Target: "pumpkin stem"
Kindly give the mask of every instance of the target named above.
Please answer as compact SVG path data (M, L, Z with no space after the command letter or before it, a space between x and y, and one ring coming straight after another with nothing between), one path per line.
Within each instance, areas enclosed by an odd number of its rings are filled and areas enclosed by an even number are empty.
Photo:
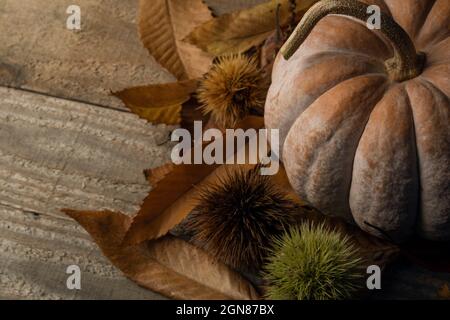
M381 12L381 32L388 38L394 49L394 56L385 62L386 69L392 80L401 82L418 76L422 71L425 64L425 53L417 53L412 41L402 27L395 22L391 17ZM360 20L366 22L368 18L368 5L355 0L323 0L313 5L310 9L303 17L291 36L280 51L287 61L292 56L306 39L314 27L321 19L330 14L338 14L352 17Z

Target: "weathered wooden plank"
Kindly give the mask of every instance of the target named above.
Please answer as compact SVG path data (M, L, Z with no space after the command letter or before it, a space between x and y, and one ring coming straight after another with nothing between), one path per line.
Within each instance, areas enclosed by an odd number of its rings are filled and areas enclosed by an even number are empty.
M79 100L119 108L124 108L119 100L109 95L110 90L116 90L137 85L169 81L174 78L158 64L154 60L140 43L136 25L137 7L137 0L79 0L75 2L81 9L81 31L71 31L66 28L66 21L69 16L66 12L70 2L55 0L42 1L38 0L17 1L13 0L0 0L0 74L0 85L29 89L50 94L55 96Z
M140 288L120 275L101 254L89 237L79 226L61 214L60 209L64 207L83 209L107 209L121 211L130 214L134 213L150 188L143 175L143 169L159 165L168 160L169 145L158 146L159 141L164 141L170 132L166 125L153 126L129 113L113 110L22 91L0 87L0 297L6 299L20 298L35 299L119 299L162 298L149 291ZM78 264L83 272L82 291L69 291L65 285L66 277L65 270L69 264Z
M68 3L57 0L49 0L44 3L40 0L17 1L13 0L0 0L0 75L0 85L46 93L55 96L118 108L124 108L121 102L109 94L112 89L114 91L129 87L146 84L173 81L173 77L150 56L139 40L136 23L137 15L137 0L79 0L75 2L81 9L81 31L67 30L66 25ZM264 0L236 0L232 1L216 0L207 0L208 4L216 13L220 14L264 2Z
M205 2L212 10L216 15L219 15L232 12L238 10L243 9L266 2L271 0L205 0Z
M166 140L169 134L169 129L166 125L152 126L133 114L88 105L7 88L0 88L0 204L35 212L61 216L60 208L96 209L105 208L130 214L135 213L140 203L150 188L143 175L143 169L160 165L169 160L170 145L157 146L160 142Z
M85 231L74 222L43 215L38 215L0 205L0 298L7 299L148 299L160 299L164 297L139 287L131 281L123 277L102 255ZM76 265L80 267L81 273L81 290L69 290L66 285L67 277L66 270L69 265Z
M445 297L439 295L439 293L445 285L450 286L450 273L442 273L432 272L411 264L405 261L401 261L385 271L381 280L381 290L376 290L371 299L378 300L428 300L445 299Z
M0 88L0 203L8 206L0 205L0 298L51 299L153 299L162 297L137 286L120 275L101 254L83 230L73 222L49 217L45 214L61 217L59 210L64 207L93 208L108 208L132 214L148 190L148 186L141 173L144 168L160 164L167 156L167 148L155 146L168 135L166 126L153 127L129 114L18 91ZM65 29L65 5L58 1L32 1L23 2L0 0L0 84L40 91L53 95L121 108L121 103L109 96L109 90L153 82L162 82L174 79L153 60L139 42L135 24L136 1L78 1L83 13L83 31L72 32ZM66 289L66 266L77 263L82 271L82 291L73 291ZM44 213L40 215L12 209L11 206L35 212Z

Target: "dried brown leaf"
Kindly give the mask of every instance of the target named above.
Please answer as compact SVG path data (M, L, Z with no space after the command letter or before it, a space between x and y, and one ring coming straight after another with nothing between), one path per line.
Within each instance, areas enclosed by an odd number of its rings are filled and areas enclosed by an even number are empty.
M110 212L83 212L68 210L64 210L66 214L76 220L92 237L107 258L129 278L144 287L174 299L258 299L258 293L248 281L225 265L209 256L203 251L179 239L169 236L153 241L147 241L134 246L122 246L122 239L131 222L131 218L123 214Z
M276 31L273 31L265 41L260 50L260 66L267 74L271 74L271 72L276 56L281 48L283 43L280 35L278 35Z
M369 265L375 264L383 268L397 258L400 253L400 248L396 245L368 234L356 226L348 223L342 219L337 217L326 216L300 199L293 190L290 184L284 167L281 166L278 174L274 176L274 182L288 192L293 200L299 204L301 213L299 217L299 223L307 222L324 223L328 227L333 230L339 231L343 234L348 236L358 249L361 255Z
M217 56L228 54L239 53L245 52L254 46L260 45L277 27L277 8L280 4L279 15L279 21L282 26L290 23L291 13L289 0L272 0L272 1L258 5L254 7L236 12L223 15L213 20L208 21L197 27L192 31L186 39L186 41L197 46L205 51ZM308 8L319 0L301 0L297 2L296 13L301 14Z
M189 164L176 165L173 170L161 181L150 192L144 201L138 214L135 216L124 240L125 243L134 244L144 241L158 238L168 233L170 229L181 222L195 207L199 198L198 193L201 186L215 180L221 174L225 171L225 165ZM261 128L263 125L263 119L259 117L248 117L242 121L238 127L243 129L254 128Z
M154 187L161 181L171 172L172 172L175 166L173 163L168 163L161 166L151 169L144 170L144 173L148 182L150 183L150 185Z
M275 62L277 56L284 43L288 38L290 34L290 27L285 27L277 31L273 31L269 36L259 48L259 57L260 67L263 71L265 76L270 84L273 66Z
M120 98L129 109L140 117L154 124L163 123L173 125L179 124L182 120L182 108L183 104L191 99L191 94L195 92L199 83L195 80L187 80L178 82L162 84L157 84L137 87L126 89L122 91L113 93L116 97Z
M438 297L441 299L450 300L450 291L449 284L445 283L438 291Z
M269 0L204 0L205 3L209 5L210 9L215 17L228 13L237 11L252 7L268 1Z
M140 0L139 5L140 10L139 25L140 36L143 43L153 57L163 66L172 73L180 80L201 77L209 68L212 62L212 57L194 46L182 41L195 27L211 19L212 17L211 13L202 0Z

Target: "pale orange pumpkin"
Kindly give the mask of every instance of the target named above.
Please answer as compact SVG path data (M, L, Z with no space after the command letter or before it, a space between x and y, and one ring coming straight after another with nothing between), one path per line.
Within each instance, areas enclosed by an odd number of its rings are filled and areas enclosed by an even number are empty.
M337 215L356 222L362 229L379 236L387 234L397 241L403 241L416 232L430 240L450 240L450 32L450 0L365 0L367 4L351 0L328 0L319 2L308 11L278 56L274 65L272 83L266 102L265 119L267 128L280 129L282 156L291 184L299 195L326 214ZM381 30L371 30L366 26L368 4L378 5L383 13Z

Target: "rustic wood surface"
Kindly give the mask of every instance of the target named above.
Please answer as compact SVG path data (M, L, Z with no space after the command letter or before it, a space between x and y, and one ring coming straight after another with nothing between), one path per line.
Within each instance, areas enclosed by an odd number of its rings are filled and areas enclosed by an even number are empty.
M79 33L65 29L67 4L58 0L47 1L37 0L22 1L0 0L0 86L0 141L0 298L39 299L43 298L60 299L154 299L163 297L141 288L125 278L104 258L85 232L75 223L60 214L60 209L66 207L84 209L107 208L133 214L149 188L142 173L144 169L162 164L168 157L168 146L156 146L167 138L170 129L165 126L153 126L129 113L112 109L125 109L120 102L109 95L109 91L141 84L172 81L173 77L156 63L140 44L135 24L137 8L137 0L77 0L82 10L82 29ZM82 273L82 291L66 289L66 267L72 264L80 265Z
M132 214L138 210L137 206L150 189L142 171L147 167L158 166L169 160L169 145L157 146L168 138L170 130L166 125L153 126L133 115L128 113L22 91L0 87L1 106L0 113L0 203L13 207L52 215L61 216L60 208L108 208Z
M116 108L123 108L121 102L109 95L109 90L118 90L130 86L169 81L172 77L169 73L159 66L141 45L136 30L137 0L78 0L73 2L81 7L81 31L71 31L66 28L67 17L66 10L70 3L56 0L45 1L41 0L18 1L14 0L0 0L0 28L1 32L0 55L0 85L33 90L60 97L74 99Z
M168 145L158 146L167 138L170 128L163 125L153 126L127 112L119 100L109 95L110 91L137 85L173 81L174 77L156 63L140 43L136 27L137 0L77 0L82 16L82 31L66 30L67 4L58 0L29 0L25 1L0 0L0 113L0 299L7 299L154 299L163 297L141 288L125 278L104 258L85 232L76 224L61 214L60 209L66 207L82 209L109 209L134 214L149 188L142 173L144 169L160 165L169 158ZM209 4L218 15L257 3L263 0L237 1L209 0ZM66 267L72 264L80 265L82 273L82 291L66 289Z
M0 85L33 90L64 98L74 99L116 108L124 108L119 100L109 95L110 90L114 91L133 86L171 81L175 79L166 70L159 66L141 45L136 27L137 15L137 0L78 0L73 3L81 7L81 31L71 31L66 29L67 10L68 2L53 0L46 1L38 0L17 1L13 0L0 0L0 58ZM243 8L265 1L261 0L207 0L206 2L216 14L223 14L238 8Z
M150 125L127 112L119 101L109 95L110 91L136 85L171 81L175 79L155 61L140 44L136 28L137 0L76 0L82 11L82 30L76 32L65 29L67 3L59 0L0 0L0 115L0 299L163 299L160 295L141 288L123 277L102 255L85 231L60 213L60 208L119 210L133 215L149 188L142 174L143 169L160 165L168 159L170 145L160 144L168 137L170 127ZM406 264L397 265L389 274L390 280L376 298L436 298L438 290L450 280L448 275L430 273ZM255 4L265 0L206 0L215 13L220 14ZM66 267L73 264L80 266L82 273L82 290L68 290L66 286Z

